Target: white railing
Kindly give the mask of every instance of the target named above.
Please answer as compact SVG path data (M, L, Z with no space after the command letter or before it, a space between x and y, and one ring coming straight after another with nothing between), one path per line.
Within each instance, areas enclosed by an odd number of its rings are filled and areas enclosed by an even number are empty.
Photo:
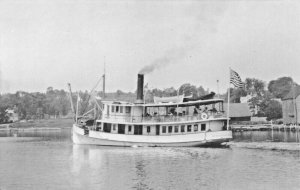
M181 116L171 115L148 116L129 116L113 115L107 116L106 114L103 118L103 120L110 121L120 122L135 123L154 123L173 122L183 122L188 121L203 120L221 118L225 118L226 116L224 113L220 112L218 113L208 113L206 119L202 114L186 115Z

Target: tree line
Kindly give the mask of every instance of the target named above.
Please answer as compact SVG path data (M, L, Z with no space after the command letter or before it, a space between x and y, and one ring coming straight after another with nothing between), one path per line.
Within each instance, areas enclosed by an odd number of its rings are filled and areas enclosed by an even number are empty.
M45 92L32 92L32 93L21 91L14 93L9 93L0 95L0 123L4 123L7 119L6 109L13 109L18 115L20 120L25 119L40 119L52 117L64 117L68 115L72 116L72 112L69 93L63 89L59 90L52 87L48 87ZM255 116L264 116L269 118L267 119L277 119L282 117L282 107L280 102L276 101L276 99L282 99L288 94L293 86L294 85L298 86L298 84L294 84L292 77L282 77L267 83L258 79L252 78L248 78L244 81L245 85L244 89L230 88L230 102L240 103L240 98L247 95L252 96L249 101L250 107L259 107L258 112ZM149 89L145 86L144 93L145 102L153 102L153 97L156 96L163 97L180 95L191 96L194 98L198 98L209 93L210 93L209 89L205 90L202 86L197 86L187 83L181 85L178 90L173 87L162 89ZM78 105L79 109L78 114L81 115L87 111L94 108L97 101L95 97L103 97L102 91L91 94L87 91L80 91L79 94L80 100ZM115 92L105 94L105 99L110 100L120 100L134 102L136 98L136 94L132 92L125 92L118 90ZM77 94L73 93L72 99L76 108ZM220 94L220 97L227 101L227 93ZM98 105L102 103L99 101Z

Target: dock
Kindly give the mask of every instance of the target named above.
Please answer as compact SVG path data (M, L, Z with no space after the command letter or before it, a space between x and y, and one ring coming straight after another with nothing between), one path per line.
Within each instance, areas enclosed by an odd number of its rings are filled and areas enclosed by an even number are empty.
M233 132L244 131L269 131L267 130L274 131L281 131L286 132L284 131L299 132L300 130L300 126L298 125L286 125L268 124L257 124L255 125L231 125L231 128Z

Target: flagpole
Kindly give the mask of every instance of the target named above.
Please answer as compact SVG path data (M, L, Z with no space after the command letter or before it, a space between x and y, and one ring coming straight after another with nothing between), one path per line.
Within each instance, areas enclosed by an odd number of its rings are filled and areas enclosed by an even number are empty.
M229 66L229 79L228 83L229 81L228 86L228 97L227 112L227 130L229 130L229 123L230 109L229 110L230 104L230 82L231 72L230 74L231 69Z

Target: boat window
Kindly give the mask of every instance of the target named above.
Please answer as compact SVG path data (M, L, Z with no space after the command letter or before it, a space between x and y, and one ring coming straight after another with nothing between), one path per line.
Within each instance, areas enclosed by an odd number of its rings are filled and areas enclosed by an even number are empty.
M162 133L166 133L166 126L162 126Z
M172 133L172 126L168 126L168 133Z
M187 132L191 132L191 127L193 126L189 125L187 127Z
M120 106L120 113L123 113L123 106Z
M201 124L201 131L205 131L206 129L206 124Z
M143 127L142 125L134 125L134 134L137 135L142 135L142 131Z
M116 106L116 112L119 112L119 106Z
M95 131L96 130L97 131L101 130L101 122L97 122L96 125Z
M109 115L109 105L107 105L107 115Z
M198 124L195 124L194 127L194 131L198 131Z
M125 124L118 124L118 133L121 134L125 134Z
M115 112L114 111L115 106L111 106L111 112Z
M105 132L111 132L111 124L109 123L104 123L103 130Z
M159 135L160 131L160 125L156 125L156 135Z
M130 124L128 127L128 132L131 132L132 128L132 126Z
M181 125L181 132L185 132L185 125Z
M178 128L180 127L176 126L175 127L174 132L177 133L178 133Z
M151 127L149 126L147 126L147 133L150 133L151 129Z
M126 107L125 108L126 113L130 113L131 111L131 107L128 106Z

